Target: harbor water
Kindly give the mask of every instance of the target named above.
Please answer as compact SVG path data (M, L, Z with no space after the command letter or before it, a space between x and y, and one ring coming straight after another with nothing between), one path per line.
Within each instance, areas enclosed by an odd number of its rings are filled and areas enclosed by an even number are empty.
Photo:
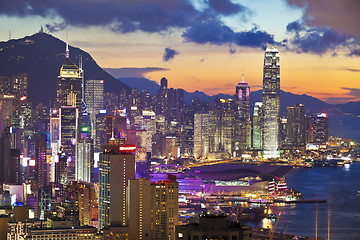
M277 220L272 220L264 219L260 222L254 225L259 227L275 229L276 232L283 232L303 236L311 236L326 239L343 240L348 239L355 240L360 239L360 196L357 192L360 188L360 163L355 163L348 166L341 167L327 168L313 167L315 168L299 168L291 170L286 176L286 180L288 187L298 190L304 194L304 199L326 199L327 203L312 203L294 204L282 206L271 206L273 213L277 214Z

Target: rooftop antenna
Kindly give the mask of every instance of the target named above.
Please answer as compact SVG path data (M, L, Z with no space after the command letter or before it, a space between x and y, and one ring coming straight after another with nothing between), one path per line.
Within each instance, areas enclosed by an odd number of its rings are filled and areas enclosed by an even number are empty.
M66 36L66 58L69 58L69 53L68 38L68 31L67 29Z
M9 30L9 40L11 40L11 30Z
M242 71L242 82L244 82L244 71Z
M79 65L80 73L82 80L82 101L85 102L85 97L84 92L85 88L84 81L84 75L83 66L82 55L80 55L79 58Z

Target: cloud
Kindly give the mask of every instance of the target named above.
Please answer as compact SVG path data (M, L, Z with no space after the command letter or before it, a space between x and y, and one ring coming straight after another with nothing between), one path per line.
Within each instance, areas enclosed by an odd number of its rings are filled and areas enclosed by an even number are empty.
M196 23L191 27L184 32L182 36L188 41L193 42L200 44L206 44L206 43L218 45L229 44L235 44L239 46L254 47L259 47L265 49L268 44L279 44L274 40L274 36L267 33L259 30L255 27L249 31L235 32L230 28L218 20L211 20L213 21L202 22Z
M351 72L360 72L360 69L350 68L342 68L342 70L343 70Z
M356 98L360 98L360 88L343 88L341 89L347 90L350 92L347 94Z
M65 22L60 22L62 23L58 23L46 24L45 27L47 29L51 32L56 32L64 30L66 27L66 26Z
M232 3L231 0L208 0L201 9L195 8L191 1L185 0L108 0L104 1L96 0L88 0L84 1L76 0L59 1L39 0L28 1L18 0L0 0L0 15L14 16L19 17L36 16L49 17L53 19L60 17L66 25L79 27L102 26L108 26L112 31L125 33L140 30L146 32L155 32L166 31L172 28L185 28L191 26L194 22L216 18L220 15L225 15L241 13L247 11L247 8L239 4ZM49 31L56 30L52 24L49 24Z
M336 48L341 47L345 47L349 49L350 53L354 51L360 42L356 40L351 36L346 34L339 33L330 28L326 27L318 27L314 26L310 27L303 23L302 23L296 21L288 24L286 29L289 34L293 34L289 41L295 51L300 52L310 53L323 54L329 51L335 51ZM353 54L354 55L358 54L355 51Z
M348 56L352 56L350 57L355 56L360 56L360 48L355 48L357 49L351 49L348 55Z
M145 68L103 68L103 70L104 70L114 77L117 78L136 77L143 77L148 73L158 71L166 71L170 69L155 67L147 67Z
M346 103L352 100L358 99L354 97L325 97L327 98L322 98L324 101L330 104L335 104Z
M340 33L352 35L356 36L360 36L360 13L360 1L358 0L293 0L286 0L289 4L304 8L304 17L305 23L312 26L316 26L329 27Z
M166 62L170 61L171 60L177 55L179 54L179 52L173 49L169 48L165 48L165 51L163 55L163 61Z
M225 15L230 15L235 14L241 12L246 12L248 11L247 8L239 4L232 3L230 0L207 0L208 4L212 9L218 13Z

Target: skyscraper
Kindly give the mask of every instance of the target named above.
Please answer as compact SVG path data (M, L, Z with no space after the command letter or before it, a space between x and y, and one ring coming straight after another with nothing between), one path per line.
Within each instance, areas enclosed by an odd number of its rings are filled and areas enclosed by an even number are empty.
M269 158L276 158L280 156L279 151L279 132L280 110L280 68L279 55L278 50L274 47L270 48L267 48L265 52L263 72L263 94L262 98L263 104L264 121L263 134L263 143L264 157Z
M195 158L204 157L204 158L208 156L209 150L209 114L207 113L196 113L194 116L194 154Z
M328 114L323 113L322 114L318 114L315 118L314 116L313 131L313 141L314 143L325 144L328 140L328 135L329 121L327 115Z
M75 181L76 155L76 144L79 140L78 136L79 128L78 122L79 124L78 116L79 118L79 112L77 108L72 106L62 106L59 111L59 126L60 130L59 134L60 144L63 149L63 151L67 158L67 162L69 163L68 168L68 181Z
M60 74L57 80L57 107L66 106L73 106L79 109L79 113L81 109L82 91L82 72L73 62L69 57L68 44L66 51L67 55L63 64L60 69Z
M47 148L47 135L44 133L37 133L35 136L35 155L37 174L37 182L38 186L42 188L47 186L49 181L48 176L48 165L46 156Z
M85 100L88 112L90 114L91 128L92 126L91 133L91 137L93 138L95 134L95 125L96 115L99 114L101 109L104 109L104 81L102 80L86 80Z
M236 87L236 106L237 110L235 134L235 150L242 150L251 148L251 130L250 107L250 88L248 84L244 79L244 73L241 80Z
M253 148L259 150L261 150L263 147L263 106L262 102L256 102L254 107L253 120Z
M306 141L305 120L305 110L304 105L300 104L294 104L296 105L287 107L287 118L286 137L289 145L296 146L305 146Z
M107 225L119 225L126 226L128 223L128 208L126 200L127 198L126 188L128 184L128 179L135 179L135 155L131 152L134 151L133 147L127 148L120 145L119 147L113 146L100 155L99 166L99 227L100 229ZM125 150L129 148L129 151Z

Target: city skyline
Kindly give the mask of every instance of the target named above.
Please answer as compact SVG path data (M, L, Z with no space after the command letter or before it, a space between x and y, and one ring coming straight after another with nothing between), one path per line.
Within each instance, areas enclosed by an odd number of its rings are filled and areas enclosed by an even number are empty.
M251 3L243 1L179 1L167 4L162 1L143 1L142 5L136 1L122 3L124 8L135 15L127 14L122 11L118 14L108 8L111 3L116 11L120 4L110 2L102 3L93 0L87 6L83 6L77 1L71 1L72 7L86 12L100 6L109 16L95 12L99 18L91 21L79 14L78 19L64 11L63 6L46 4L42 7L35 4L26 6L21 3L6 6L0 13L3 24L0 28L0 40L4 41L8 40L10 30L12 39L30 35L38 31L43 24L45 31L51 30L54 36L66 41L66 32L69 32L69 44L89 51L102 68L118 68L120 76L144 76L157 82L164 76L172 82L169 87L182 88L188 91L200 90L210 95L221 93L234 94L233 86L241 79L242 70L252 90L260 90L262 85L262 55L265 45L270 46L275 45L282 57L282 90L300 94L307 94L321 99L329 103L340 103L359 100L359 90L357 83L360 72L359 66L359 30L356 24L358 17L356 13L359 5L356 1L332 2L332 7L319 8L320 3L308 0L268 1L255 1ZM142 16L141 9L152 4L153 8L149 8L149 14L155 14L157 9L163 10L163 15L156 21ZM329 18L333 13L333 9L337 9L337 22ZM180 17L172 17L178 13ZM124 28L127 22L131 24Z

